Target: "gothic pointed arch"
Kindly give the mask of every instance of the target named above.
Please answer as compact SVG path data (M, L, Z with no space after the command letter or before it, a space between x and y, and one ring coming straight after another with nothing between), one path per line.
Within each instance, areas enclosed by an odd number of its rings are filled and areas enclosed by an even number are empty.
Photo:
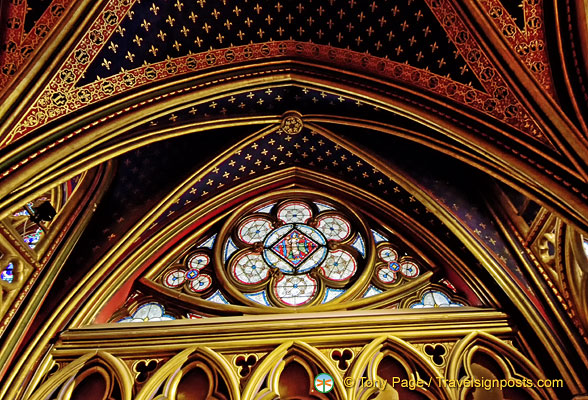
M280 346L270 353L266 357L259 365L251 377L243 392L243 398L263 400L280 396L280 398L323 399L348 399L343 389L343 383L332 363L326 356L315 348L301 341L289 341ZM314 376L323 371L333 377L333 382L329 382L331 389L327 395L322 395L313 386Z
M30 399L38 399L55 398L71 400L76 399L90 399L119 398L123 400L132 400L132 381L131 374L127 366L119 359L106 352L98 351L80 357L68 364L62 366L51 376L31 395Z
M442 399L448 399L452 397L443 386L439 384L439 380L444 374L436 364L411 344L396 337L390 336L377 338L362 349L348 373L348 378L355 382L360 381L380 382L380 385L373 385L355 386L348 389L348 395L353 398L363 399L376 398L404 398L408 396L413 398ZM408 384L402 385L402 382L412 382L412 387Z
M181 352L167 361L151 376L136 395L136 399L163 399L173 397L186 397L202 399L237 400L241 398L238 390L239 382L235 371L223 357L207 347L192 347Z
M505 278L516 273L492 248L469 233L467 228L452 212L435 201L431 194L419 188L411 177L381 163L348 141L317 125L303 122L297 113L289 113L277 124L273 124L249 136L202 167L173 191L141 220L95 264L93 277L60 308L68 313L54 317L50 330L60 325L75 329L84 325L108 322L163 322L175 319L205 319L217 316L264 314L294 314L301 311L333 312L339 310L406 309L415 310L474 306L479 317L487 315L483 308L498 308L505 292L515 297L520 312L537 321L539 336L549 328L541 326L540 309L535 309L525 297L526 285L516 285ZM314 145L323 146L340 160L330 164L328 177L302 166L302 161ZM260 161L264 151L272 146L297 157L273 167ZM355 169L359 175L369 177L364 186L349 183L338 177ZM480 279L480 272L506 283L501 287L490 287ZM470 250L458 252L448 240L467 245ZM437 218L440 231L432 232L430 218ZM210 367L193 366L210 378ZM83 296L91 286L94 294L87 298ZM447 239L440 240L438 232L443 232ZM251 273L255 266L263 273ZM402 204L411 204L409 213ZM544 343L550 347L549 339L544 337ZM375 210L369 204L379 204ZM256 159L251 153L260 152Z
M129 276L139 269L145 273L144 277L140 279L140 285L149 292L157 291L164 294L170 300L177 303L183 301L204 309L217 308L230 313L240 313L244 312L243 305L259 307L259 301L254 301L250 298L243 297L236 287L244 283L235 281L235 277L228 279L229 274L220 266L225 264L233 253L244 254L255 249L252 242L247 243L248 239L243 237L239 238L239 234L228 233L249 226L248 222L252 217L247 217L247 213L256 213L262 218L258 221L263 228L264 235L270 233L266 229L266 224L269 231L273 223L271 219L282 224L288 224L277 216L279 212L278 208L272 209L268 204L273 207L273 203L282 202L286 206L288 201L293 201L297 198L303 202L302 206L311 213L313 218L318 219L315 224L320 225L320 220L328 217L329 213L337 213L335 205L348 200L335 200L336 198L323 192L312 191L312 187L320 188L322 185L333 193L340 191L343 199L355 196L356 201L361 201L351 207L359 210L364 207L361 202L378 202L383 205L382 210L387 210L388 218L383 214L375 217L381 221L392 218L399 222L407 217L393 207L385 207L386 202L373 197L368 192L356 189L350 189L342 182L332 178L325 179L301 167L289 168L263 175L256 179L242 184L238 184L240 176L236 171L234 178L238 185L228 191L224 189L224 184L218 186L217 191L222 196L213 197L213 193L209 193L207 189L218 166L212 164L205 168L201 172L179 187L175 193L166 204L162 204L157 212L153 216L150 224L146 221L140 223L140 229L143 233L137 232L136 234L146 237L151 236L150 243L145 245L149 252L163 254L157 249L165 245L166 251L163 262L159 262L149 270L145 270L146 266L125 267L122 271ZM368 229L365 223L351 210L340 215L349 215L345 218L334 219L342 223L344 228L352 226L344 219L352 216L351 220L359 221L354 223L355 229L353 234L349 231L349 243L343 244L348 237L344 237L341 243L348 247L354 254L359 255L364 252L360 259L365 258L365 265L381 263L399 262L399 267L416 255L415 251L403 251L401 256L397 255L397 251L393 250L390 256L376 255L376 242L386 242L386 238L377 233L378 229L387 229L377 227L378 222L372 229ZM287 144L289 136L274 126L263 130L245 140L230 151L223 155L221 163L234 164L234 160L230 160L231 154L241 153L250 146L258 147L257 141L262 140L277 146L277 141ZM352 291L343 296L343 300L353 295L357 297L358 292L370 290L370 299L365 298L358 301L358 306L362 307L379 300L383 300L395 296L394 290L388 290L382 293L382 288L391 283L395 282L395 277L391 276L382 278L388 282L376 279L374 289L368 289L366 282L370 279L365 275L360 280L361 285L356 285ZM180 286L188 283L197 282L202 283L200 279L206 280L203 291L207 291L205 298L220 299L216 304L208 303L198 296L186 296L186 293L199 294L191 289L176 291ZM191 221L202 221L211 209L217 210L214 220L206 221L207 226L222 224L214 230L205 232ZM190 267L196 259L201 260L204 267L213 268L209 271L205 268L197 280L187 279L185 274L194 269ZM417 263L412 273L406 272L391 271L405 282L410 284L412 278L417 277L420 271ZM423 240L423 235L426 230L415 221L411 221L410 226L414 225L411 235L417 240ZM204 197L208 200L202 206L192 207L192 201L190 197ZM404 306L410 306L423 301L426 292L422 290L417 300L404 301ZM327 244L327 239L320 239L325 234L320 232L317 237L312 241L313 251L326 245L317 244L316 240L322 240ZM230 210L226 207L231 206L230 211L236 217L227 219L227 221L221 224L223 210ZM226 286L219 294L213 289L211 276L216 280L216 285L220 284ZM460 257L454 256L443 256L445 265L453 263ZM455 266L461 276L467 276L463 264L458 262ZM448 293L452 291L451 287L445 287L445 293L439 294L450 304ZM292 264L291 261L283 261L285 268L299 268L297 263ZM169 237L179 237L181 241L175 241L171 248L167 243ZM110 320L112 316L101 313L97 321ZM323 253L316 253L316 256L325 257L335 248L329 250L325 247ZM241 298L234 305L228 304L227 298ZM132 309L137 305L134 294L130 304ZM104 305L105 297L98 299L101 295L97 293L97 301ZM482 289L476 296L488 298ZM97 314L98 310L94 309L91 313L83 313L87 316ZM173 284L165 283L168 277L172 280L176 279ZM394 179L390 176L386 177L382 176L381 181ZM241 250L235 246L235 241L242 244ZM324 140L332 141L333 136L325 136ZM337 285L330 287L335 291L331 292L337 294ZM399 257L398 260L384 260L390 257ZM475 287L481 284L473 282L468 286ZM385 243L377 246L381 250L386 247ZM128 296L129 284L124 287ZM323 290L322 297L326 296L326 286ZM255 292L257 297L264 298L262 294ZM185 207L177 207L180 200ZM118 278L119 285L126 281ZM167 222L174 219L178 221L171 224ZM312 301L318 301L319 297L314 296ZM335 143L331 144L336 148L341 146ZM264 272L264 276L262 280L270 276ZM104 286L112 289L112 283ZM343 153L341 157L346 158L348 153ZM336 304L341 301L335 299L332 303ZM276 234L276 240L281 238L280 234ZM435 240L433 235L429 235L430 240ZM316 279L309 276L308 280L313 281ZM271 254L278 254L275 248ZM408 257L403 262L400 257ZM353 191L361 194L354 196ZM418 285L418 279L412 285ZM288 190L293 194L288 197ZM312 132L313 137L319 133ZM456 300L455 304L463 304ZM226 304L218 306L218 302ZM425 272L424 276L432 275ZM314 228L308 228L310 233ZM266 193L260 197L259 193ZM279 301L274 298L272 302ZM393 192L401 190L397 188ZM177 200L171 200L174 196ZM421 235L421 239L415 238ZM344 254L350 254L346 250ZM114 275L109 279L115 279ZM345 276L343 280L350 278ZM237 207L240 202L242 206ZM117 296L119 302L121 297ZM361 158L357 162L361 163ZM241 169L246 169L243 165ZM387 222L388 226L392 222ZM330 309L327 305L325 309ZM358 232L357 227L361 228ZM112 310L111 306L107 309ZM265 208L265 211L259 211ZM338 280L334 279L332 283ZM201 252L202 256L198 257Z
M0 4L0 342L0 397L20 400L34 396L77 399L84 396L162 398L375 398L583 398L587 395L588 345L588 243L587 0L503 0L317 1L105 0L9 0ZM375 387L381 376L429 379L429 388ZM505 381L503 387L466 387L473 381ZM371 380L372 386L346 386L346 378ZM561 387L539 388L548 381Z
M553 383L546 378L545 372L510 345L489 334L482 332L477 332L469 335L456 344L450 357L448 365L448 377L457 381L475 380L477 379L481 381L478 386L464 387L453 387L455 395L461 398L468 396L503 394L512 398L531 399L554 398ZM490 380L508 382L506 385L491 384Z

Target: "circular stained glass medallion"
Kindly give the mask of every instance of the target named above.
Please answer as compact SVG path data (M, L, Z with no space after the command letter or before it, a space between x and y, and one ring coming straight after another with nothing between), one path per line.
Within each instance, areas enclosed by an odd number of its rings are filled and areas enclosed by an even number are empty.
M244 243L252 244L263 241L266 235L272 230L272 226L271 222L266 219L262 218L252 218L243 222L238 229L238 236Z
M389 284L394 282L396 279L396 274L395 272L390 270L387 266L379 266L377 270L377 276L378 280L385 284Z
M239 257L233 265L233 274L241 283L248 284L255 284L264 281L269 275L269 266L264 262L263 257L259 254L255 254L250 252Z
M285 223L305 223L309 220L312 215L312 212L310 208L307 204L300 202L289 202L279 207L277 214L278 218Z
M187 263L190 268L199 270L203 268L210 263L210 257L207 255L203 253L198 253L190 257Z
M419 269L418 265L414 262L410 261L405 261L400 264L400 270L402 274L408 278L413 278L419 275Z
M184 283L186 279L185 275L185 271L180 269L173 269L169 271L164 275L164 285L170 288L178 288Z
M351 232L351 227L347 221L342 218L338 216L328 216L319 218L317 227L325 236L328 240L341 241L347 238Z
M205 274L201 274L190 282L189 289L194 292L202 292L209 288L211 286L212 282L212 281L211 277Z

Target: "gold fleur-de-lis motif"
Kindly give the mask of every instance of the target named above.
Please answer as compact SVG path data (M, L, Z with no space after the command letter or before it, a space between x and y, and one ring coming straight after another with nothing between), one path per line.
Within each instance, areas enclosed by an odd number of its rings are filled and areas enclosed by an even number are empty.
M110 70L110 66L112 63L113 62L109 61L105 58L104 57L102 64L100 64L108 70Z
M142 41L145 40L137 35L135 35L135 39L134 37L133 42L137 44L138 47L141 47Z
M129 51L127 51L127 55L124 57L127 59L132 63L134 62L135 54L134 54Z

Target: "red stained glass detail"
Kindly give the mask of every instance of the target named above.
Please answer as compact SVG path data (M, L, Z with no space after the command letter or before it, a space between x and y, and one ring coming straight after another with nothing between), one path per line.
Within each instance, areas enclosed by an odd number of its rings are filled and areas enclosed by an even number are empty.
M297 230L293 230L285 236L272 247L272 250L278 254L292 265L296 267L301 263L320 246L310 239L305 235Z

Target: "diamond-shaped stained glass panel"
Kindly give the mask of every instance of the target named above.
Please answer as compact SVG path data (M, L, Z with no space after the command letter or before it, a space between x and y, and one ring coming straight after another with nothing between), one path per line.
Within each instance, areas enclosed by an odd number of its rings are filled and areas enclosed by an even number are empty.
M319 246L304 234L295 229L294 229L277 242L271 249L292 265L296 267L315 251Z

